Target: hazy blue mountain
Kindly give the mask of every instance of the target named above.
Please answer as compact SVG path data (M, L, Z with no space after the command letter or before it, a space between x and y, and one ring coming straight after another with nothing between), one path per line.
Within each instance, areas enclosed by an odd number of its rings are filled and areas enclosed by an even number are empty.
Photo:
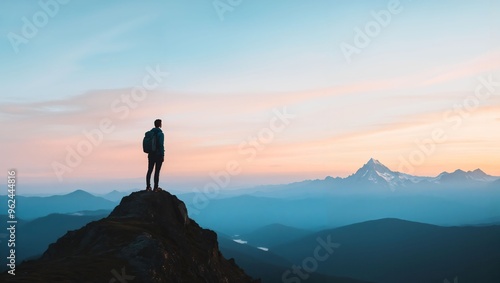
M500 190L500 179L495 181L491 183L490 183L489 187L492 189L496 189Z
M105 209L102 209L98 210L88 210L80 211L72 213L67 214L67 215L82 216L100 216L104 215L104 216L108 215L111 211L112 210Z
M308 180L284 185L262 186L246 190L244 195L234 197L221 193L216 199L209 199L201 206L195 202L196 194L185 195L184 199L194 219L207 226L231 235L249 233L258 228L276 223L311 230L336 227L369 220L392 217L439 225L464 225L485 224L484 220L500 217L500 180L496 177L488 175L479 169L467 172L458 170L453 173L443 173L435 177L419 177L393 171L375 159L371 159L353 174L345 178L336 178L328 177L323 180Z
M218 240L219 246L221 250L226 258L230 258L234 256L226 256L234 252L244 254L262 263L271 264L279 266L290 266L291 262L282 257L277 255L272 252L262 250L250 245L238 243L231 239L218 234Z
M271 251L264 251L254 247L244 244L235 243L232 239L219 235L218 240L220 249L225 258L233 258L238 265L245 270L246 273L255 278L260 278L263 283L268 283L283 282L282 277L284 273L292 268L292 263L285 259L272 253ZM308 274L307 282L312 283L323 283L327 282L332 283L360 283L363 281L326 275L316 272ZM294 282L293 280L289 282Z
M102 195L95 195L114 202L119 203L122 198L137 190L130 190L125 192L114 190L110 192Z
M488 175L481 170L477 169L473 171L464 171L459 169L451 173L444 172L440 174L432 180L435 182L445 186L450 186L457 187L455 186L466 187L483 186L491 183L498 180L498 177Z
M274 223L275 224L268 225L246 234L240 235L240 238L248 242L248 244L257 247L267 247L286 243L291 242L312 233L312 231L292 227L280 224Z
M110 211L96 211L94 212L83 212L70 215L62 214L53 214L30 221L18 221L16 228L16 257L19 263L23 260L41 255L48 247L52 243L69 231L78 229L91 222L106 217ZM0 258L0 270L4 270L6 265L6 257ZM1 254L7 254L7 245L0 245Z
M488 175L479 169L472 171L457 170L451 173L444 172L435 177L427 177L415 176L391 170L380 162L372 158L353 174L345 178L334 178L329 176L324 179L312 180L307 180L290 184L267 186L261 186L247 190L257 196L287 198L296 198L313 194L317 196L352 194L383 193L387 194L394 193L428 193L437 194L441 193L442 189L453 189L458 190L471 189L475 190L480 189L486 189L494 187L500 189L500 177Z
M330 216L328 212L331 205L331 201L327 199L305 199L289 200L272 198L258 197L245 195L231 198L219 199L214 199L203 209L199 210L199 213L191 213L196 210L191 203L186 203L192 217L202 225L229 235L242 234L249 233L263 226L279 223L289 226L294 226L313 229L321 226L325 226L329 221Z
M78 190L71 193L63 195L57 195L45 197L33 197L16 196L16 206L23 209L17 209L17 216L24 219L34 219L54 213L70 213L88 210L102 210L100 209L111 210L117 205L117 202L110 201L100 197L95 196L82 190ZM7 196L0 196L0 202L5 203L7 202Z
M238 234L244 235L264 226L279 223L283 225L309 230L318 230L326 228L332 228L369 220L392 217L440 225L457 225L484 224L484 220L500 216L499 198L487 194L483 196L454 196L449 199L437 196L388 194L388 196L378 195L348 195L285 199L248 196L211 200L209 204L197 214L191 214L193 218L206 227L232 235ZM186 203L190 212L192 204Z
M476 282L489 283L500 282L500 226L470 227L444 227L393 219L381 219L318 232L288 244L269 247L273 252L297 264L301 263L320 245L318 239L328 242L339 244L328 259L318 265L318 272L330 275L352 277L382 283L395 283L406 282L410 283L431 282L441 283L446 278L458 277L460 282Z
M341 181L342 186L350 187L352 189L369 187L373 189L378 187L385 188L395 189L399 187L404 187L413 186L414 184L432 182L432 178L415 176L393 171L378 161L372 158L353 174L342 180Z
M394 189L408 187L418 189L446 187L463 187L470 188L483 187L495 181L500 179L500 177L491 176L478 169L466 172L459 169L452 173L444 172L435 177L423 177L415 176L399 172L393 171L378 161L372 158L354 174L342 180L345 186L350 186L354 188L358 185L365 186L380 186Z

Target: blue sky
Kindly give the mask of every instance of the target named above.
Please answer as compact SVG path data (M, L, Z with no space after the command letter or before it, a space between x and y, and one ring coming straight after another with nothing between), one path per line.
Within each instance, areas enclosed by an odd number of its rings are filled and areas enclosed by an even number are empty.
M346 176L373 156L397 170L399 157L415 151L414 139L425 139L431 130L444 123L441 114L464 100L478 86L478 77L491 75L498 78L500 70L499 1L281 1L244 0L220 18L212 1L55 1L3 1L0 5L0 73L0 117L5 131L14 133L3 141L3 148L13 151L27 140L47 139L47 144L64 138L71 145L81 139L81 130L94 128L99 118L113 115L102 103L111 103L119 94L140 84L148 66L159 66L170 74L148 101L119 129L107 136L103 144L78 168L67 174L67 183L78 184L78 180L91 178L93 167L111 162L104 152L115 146L129 150L137 141L137 131L124 127L128 123L144 129L158 116L164 118L171 132L172 163L181 164L180 168L167 167L165 175L177 184L203 183L209 173L219 169L242 141L263 127L276 108L287 107L300 117L284 133L276 134L276 139L238 178L237 184L282 182L333 175ZM417 174L430 175L458 167L483 167L490 173L500 175L500 168L491 160L500 154L495 146L498 137L485 134L499 125L495 111L499 104L498 95L482 102L458 132L448 131L451 139L415 169ZM391 2L401 8L361 52L347 60L340 47L342 43L354 44L357 28L363 29L374 20L372 13L387 9ZM47 157L35 152L29 166L25 157L19 159L18 168L25 171L33 183L55 183L51 161L64 159L64 148L46 147ZM13 47L12 34L23 36L24 17L33 23L33 16L44 12L42 3L57 3L58 11L26 42ZM141 179L142 167L134 163L142 157L130 152L132 166L126 174ZM203 156L199 167L189 168L196 156ZM463 162L455 163L456 152L464 153ZM121 178L119 172L114 172L106 181ZM2 160L2 168L13 166ZM45 138L41 129L51 130ZM107 178L99 175L97 181Z
M173 76L169 87L175 90L205 92L215 91L240 92L242 88L255 91L308 89L329 86L336 82L340 84L348 80L356 81L375 76L389 77L398 74L451 63L494 50L498 45L498 37L491 36L498 22L492 14L499 5L493 1L402 1L403 12L393 16L391 23L350 66L346 63L339 47L340 42L352 42L354 26L361 27L371 20L370 12L385 9L390 1L356 1L355 5L347 1L317 1L313 3L302 1L244 1L232 11L224 13L224 21L220 20L210 1L84 1L71 1L59 7L59 12L27 43L19 46L20 53L16 54L7 39L1 44L2 74L8 74L2 84L3 92L11 93L21 87L11 99L35 99L76 95L89 89L127 87L144 65L157 63L168 66ZM14 33L21 34L22 17L30 18L42 8L33 1L10 1L2 3L2 34ZM32 91L40 86L45 92ZM381 68L380 58L386 65Z

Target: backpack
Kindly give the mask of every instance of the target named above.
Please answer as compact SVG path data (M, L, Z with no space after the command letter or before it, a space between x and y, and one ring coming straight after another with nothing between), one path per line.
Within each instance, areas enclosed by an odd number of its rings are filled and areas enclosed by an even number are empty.
M146 132L144 137L143 140L143 151L146 153L152 153L156 152L157 148L157 136L156 131L151 130L147 132Z

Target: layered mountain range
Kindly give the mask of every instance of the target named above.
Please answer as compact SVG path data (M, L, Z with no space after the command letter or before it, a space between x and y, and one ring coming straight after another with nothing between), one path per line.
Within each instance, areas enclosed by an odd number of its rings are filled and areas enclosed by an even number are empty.
M329 176L322 180L308 180L287 185L298 187L306 185L314 185L315 187L345 189L369 189L374 190L382 188L391 190L415 188L416 189L428 189L451 188L459 189L468 188L486 188L495 187L500 188L500 177L488 175L480 169L476 169L472 171L466 171L458 169L453 172L443 172L434 177L418 176L408 174L392 170L377 160L372 158L354 173L345 178L337 177L334 178Z

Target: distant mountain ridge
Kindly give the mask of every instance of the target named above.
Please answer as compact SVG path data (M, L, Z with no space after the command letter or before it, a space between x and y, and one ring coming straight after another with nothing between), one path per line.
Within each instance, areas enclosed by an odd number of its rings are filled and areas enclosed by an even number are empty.
M100 210L98 211L93 211L68 214L52 214L35 219L31 221L22 221L18 222L16 227L18 232L16 239L17 244L16 255L16 259L20 262L26 259L40 256L46 250L50 243L54 242L69 230L78 229L90 222L104 218L109 214L109 211ZM7 260L5 257L0 258L0 270L4 270L4 267L7 267ZM8 249L8 245L0 245L0 252L7 255Z
M27 197L20 195L16 196L16 201L19 207L24 208L17 211L17 215L18 217L26 220L33 219L55 213L59 213L63 214L70 213L74 213L83 211L110 210L114 208L118 203L99 197L95 196L83 190L77 190L70 193L62 195L56 195L44 197L39 197L33 196ZM7 203L7 196L0 196L0 202Z
M240 196L228 198L214 198L202 206L196 196L178 196L184 199L188 208L200 213L193 215L199 223L228 234L244 234L263 226L277 223L309 230L313 230L323 227L335 227L368 220L392 217L440 225L471 225L489 223L488 219L500 217L500 178L484 173L481 169L466 172L461 169L451 173L444 172L434 177L421 177L394 171L375 159L371 159L354 173L344 178L327 177L323 179L309 180L287 184L262 186L242 190Z
M349 184L362 185L377 185L386 186L392 188L403 186L407 186L411 184L419 183L425 181L430 181L431 178L425 177L421 177L413 176L408 174L397 172L391 170L377 160L372 158L353 174L344 179L343 180Z
M276 223L267 225L253 232L241 235L241 238L249 242L247 243L255 247L268 247L274 245L277 243L283 243L290 242L311 233L311 231L292 227Z
M382 188L394 190L399 189L418 188L467 188L500 187L500 177L488 175L480 169L472 171L465 171L458 169L452 173L444 172L435 177L431 177L417 176L391 170L379 161L372 158L354 173L345 178L336 177L336 178L329 176L322 180L308 180L301 182L290 184L289 185L295 186L307 183L315 183L315 186L320 186L341 189L347 189L366 188L371 189Z
M466 172L460 169L458 169L452 173L444 172L433 179L436 182L493 182L499 179L499 177L495 177L487 174L480 169L477 169L473 171L468 171Z
M332 276L354 277L362 280L385 283L401 283L442 282L446 278L460 277L459 282L471 282L494 283L500 282L500 226L466 227L446 227L392 218L387 218L358 223L333 229L329 229L314 233L293 242L269 247L269 250L282 257L297 264L310 255L312 250L317 246L316 238L329 239L333 242L337 242L341 245L329 258L318 265L317 272Z

